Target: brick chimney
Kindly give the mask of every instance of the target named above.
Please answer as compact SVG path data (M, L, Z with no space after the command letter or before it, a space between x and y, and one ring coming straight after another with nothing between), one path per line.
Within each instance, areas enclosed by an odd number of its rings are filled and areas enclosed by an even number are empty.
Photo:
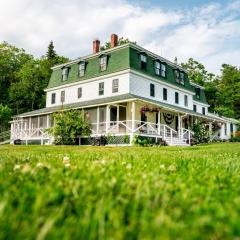
M118 44L118 35L114 34L112 34L111 37L111 48L116 47Z
M99 52L100 48L100 41L97 39L96 38L93 42L93 52L94 54Z

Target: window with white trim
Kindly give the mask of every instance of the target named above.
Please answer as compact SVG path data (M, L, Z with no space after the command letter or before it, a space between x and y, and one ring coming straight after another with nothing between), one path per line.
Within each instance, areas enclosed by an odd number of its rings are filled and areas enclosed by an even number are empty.
M118 92L119 84L119 79L113 79L112 82L112 93L114 93Z
M146 69L147 65L147 56L144 54L142 54L140 55L141 69Z
M150 95L151 97L155 97L155 85L151 83L150 84Z
M62 81L66 81L68 78L69 68L66 67L62 69Z
M52 93L51 96L51 104L55 104L56 102L56 93Z
M104 82L100 82L99 85L99 95L104 95Z
M155 61L155 73L156 75L160 75L161 71L161 63L157 61Z
M193 107L193 111L196 112L197 112L197 107L194 103Z
M82 87L79 87L78 90L78 99L82 97Z
M179 78L180 84L184 85L184 73L182 72L179 73Z
M107 56L103 56L101 57L100 58L100 69L101 71L105 71L107 68Z
M202 114L205 115L206 113L205 107L202 107Z
M178 104L179 104L179 93L177 92L175 92L175 103Z
M81 62L80 64L79 62L79 77L83 77L85 74L85 62Z
M65 91L61 91L61 95L60 96L61 98L60 99L61 103L65 102Z
M163 88L163 100L167 101L167 89L165 88Z
M162 63L161 64L161 75L162 77L166 77L166 65Z
M187 108L188 104L188 96L186 95L184 95L184 104Z

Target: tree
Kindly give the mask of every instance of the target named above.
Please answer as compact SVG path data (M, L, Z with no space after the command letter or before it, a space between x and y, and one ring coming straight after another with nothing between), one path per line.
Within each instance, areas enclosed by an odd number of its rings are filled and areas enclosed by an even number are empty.
M54 49L53 41L51 41L48 47L47 54L46 52L46 56L48 60L48 61L53 62L56 60L57 56L56 51Z
M54 119L54 127L50 128L48 131L50 134L54 136L55 140L55 144L60 145L73 145L76 143L76 139L81 136L89 136L91 132L90 129L90 125L86 116L83 111L75 110L67 110L69 111L65 111L59 112L53 115Z
M240 68L227 64L223 64L222 67L221 72L221 76L218 84L218 88L217 97L219 102L219 106L216 109L217 111L226 116L235 118L240 119Z
M2 42L4 43L0 43L0 103L4 104L8 104L9 100L9 95L8 97L9 91L8 92L10 85L18 81L18 79L17 74L25 63L34 58L32 56L28 54L22 49L16 48L15 46L11 45L6 42Z
M4 131L8 129L9 129L10 126L9 122L11 119L11 114L12 112L10 108L6 105L4 105L0 104L0 132Z

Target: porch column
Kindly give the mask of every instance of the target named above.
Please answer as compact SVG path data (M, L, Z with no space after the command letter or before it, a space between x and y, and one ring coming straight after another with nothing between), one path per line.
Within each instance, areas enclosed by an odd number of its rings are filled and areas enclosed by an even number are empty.
M97 122L96 133L99 134L99 127L100 115L100 111L98 106L97 108Z
M120 115L119 111L120 107L119 109L119 105L117 105L117 133L119 133L119 113Z
M49 115L47 115L47 119L46 122L47 120L46 127L47 128L49 128Z
M181 135L181 122L180 115L178 112L178 132L179 138Z
M107 105L106 108L106 133L108 133L110 124L110 105Z
M209 122L209 135L212 136L212 122Z
M160 123L161 119L161 113L159 108L158 115L158 135L160 135L160 129L161 121Z
M132 115L131 123L131 130L130 139L130 143L132 146L133 135L134 137L135 123L135 101L133 101L131 105L131 117Z

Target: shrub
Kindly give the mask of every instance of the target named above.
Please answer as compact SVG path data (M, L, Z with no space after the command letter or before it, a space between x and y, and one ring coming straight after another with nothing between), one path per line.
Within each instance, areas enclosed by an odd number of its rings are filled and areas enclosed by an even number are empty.
M85 116L83 111L75 110L70 110L68 111L60 112L53 115L54 121L54 126L51 128L47 130L52 136L54 136L56 146L57 145L73 145L76 143L76 139L82 136L89 136L91 132L90 127L88 120Z
M209 131L205 128L204 124L200 123L196 123L198 124L194 124L193 127L194 137L194 141L192 141L196 144L204 143L208 143L210 140L210 138Z

